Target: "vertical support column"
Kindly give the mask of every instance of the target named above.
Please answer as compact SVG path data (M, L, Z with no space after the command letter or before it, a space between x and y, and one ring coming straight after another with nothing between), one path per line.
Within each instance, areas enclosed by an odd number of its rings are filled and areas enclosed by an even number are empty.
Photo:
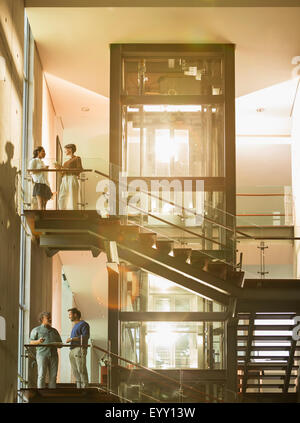
M237 394L237 328L238 320L235 318L230 318L226 323L226 363L227 361L226 370L226 381L225 402L236 402Z
M122 49L121 45L113 44L110 47L110 121L110 158L109 156L110 166L109 173L111 178L115 180L119 180L119 172L122 168L122 112L120 102L122 91ZM119 187L117 184L116 191L116 214L119 215Z
M236 217L236 171L235 130L235 45L224 45L225 65L225 179L225 196L226 212ZM232 241L232 234L228 230L227 233L226 245L228 245L229 249L227 260L235 262L235 240ZM226 224L229 228L235 225L235 221L236 220L227 215Z
M107 269L108 271L108 339L110 342L110 351L115 354L119 354L119 338L120 334L119 319L119 274L108 267ZM112 357L111 360L112 369L111 376L111 387L113 392L117 392L118 386L118 370L117 372L118 359Z
M297 341L293 340L292 340L290 349L290 353L287 366L285 378L284 382L283 393L287 394L289 391L290 380L291 378L292 368L294 364L295 350L296 352Z
M122 92L122 62L121 53L122 49L121 45L113 44L110 47L110 67L111 71L110 74L110 162L118 166L122 166L122 151L121 138L122 134L121 117L120 99Z

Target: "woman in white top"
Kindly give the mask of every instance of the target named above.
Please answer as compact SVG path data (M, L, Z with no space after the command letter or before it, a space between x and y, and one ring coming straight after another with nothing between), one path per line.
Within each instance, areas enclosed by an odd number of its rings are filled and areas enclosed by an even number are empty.
M45 210L46 208L47 201L51 199L53 195L50 188L47 176L47 172L32 172L32 178L34 182L33 197L37 197L38 207L39 210ZM46 156L45 151L43 147L39 146L34 150L33 154L33 158L29 164L29 169L46 169L49 167L44 164L42 159Z
M79 195L79 184L78 180L79 176L83 169L81 159L79 156L75 156L76 149L76 145L72 144L68 144L64 147L65 149L65 154L71 158L62 165L56 164L56 168L62 170L62 181L60 186L59 199L59 209L64 210L69 209L76 210L78 209Z

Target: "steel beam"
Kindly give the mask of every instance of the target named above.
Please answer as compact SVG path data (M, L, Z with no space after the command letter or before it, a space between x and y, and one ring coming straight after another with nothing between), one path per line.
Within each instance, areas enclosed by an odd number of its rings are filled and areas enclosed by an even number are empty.
M226 329L226 359L227 363L226 370L226 387L225 396L226 402L236 402L237 398L237 323L237 319L232 319L227 322Z
M290 348L290 353L287 366L285 378L284 382L283 393L288 393L289 385L290 387L291 374L294 362L295 352L297 349L297 342L298 341L292 340Z
M227 320L228 314L224 312L167 312L120 312L119 317L121 321L160 321L179 322L183 321L198 322L223 322Z

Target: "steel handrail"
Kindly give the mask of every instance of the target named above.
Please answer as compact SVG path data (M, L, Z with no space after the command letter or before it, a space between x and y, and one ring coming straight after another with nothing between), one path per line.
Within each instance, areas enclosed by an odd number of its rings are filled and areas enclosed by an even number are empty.
M173 202L156 195L143 190L138 191L150 197L157 199L173 206L197 217L198 216L211 223L222 228L223 229L227 230L236 234L243 235L244 237L252 239L251 236L235 229L230 228L225 225L215 221L204 214L200 215L191 210L184 207ZM103 172L96 170L94 170L95 173L100 175L119 185L120 185L120 182L113 178ZM219 212L222 213L231 217L236 220L236 216L230 214L219 209L214 208ZM149 215L149 212L142 210L144 214ZM213 240L209 239L209 241L214 242ZM185 230L185 227L180 229ZM127 186L123 186L126 188L127 190ZM134 207L131 204L130 207ZM196 235L199 236L199 234Z
M195 236L198 238L202 238L206 240L217 244L222 247L226 248L226 246L210 238L208 238L202 235L189 230L184 227L182 227L162 218L148 212L136 206L130 204L129 207L131 207L135 209L136 210L143 212L144 214L169 225ZM107 177L110 180L114 182L114 180ZM94 172L98 173L98 170Z
M46 168L42 168L40 169L29 169L25 170L29 173L31 172L33 173L46 172L59 172L63 173L78 172L82 173L87 172L93 172L93 169L71 168L73 169L68 168L50 169Z
M144 370L148 371L148 372L160 377L171 382L176 382L174 383L179 384L177 380L165 375L163 375L155 370L154 370L142 365L125 358L120 356L117 354L100 347L94 344L92 344L92 348L94 348L100 351L105 353L110 356L111 355L127 363ZM200 391L199 390L195 388L185 384L181 384L181 386L204 396L218 401L219 402L223 402L218 399L218 398L204 392Z
M183 211L194 216L199 216L208 222L231 232L237 233L246 237L247 238L253 238L250 236L240 231L237 231L225 225L215 221L204 214L200 215L191 210L184 207L185 206L180 206L173 202L165 199L161 197L145 191L141 190L138 191L150 197L157 199L173 206L174 207L179 208ZM40 169L27 169L27 172L37 173L40 172L47 172L74 173L78 172L82 173L87 172L95 172L95 173L105 177L110 180L116 183L120 186L120 182L106 174L100 171L91 169L80 169L76 168L72 169L64 169L62 168L58 169L54 169L42 168ZM216 243L222 246L225 246L210 238L206 238L198 234L197 233L197 237L201 237L208 241ZM216 209L219 212L229 216L235 219L235 216L223 211L224 210ZM151 214L141 209L136 209L143 212L148 215L159 220L157 216ZM185 228L177 227L183 230L188 232ZM191 231L190 234L194 234ZM165 221L167 223L171 222Z

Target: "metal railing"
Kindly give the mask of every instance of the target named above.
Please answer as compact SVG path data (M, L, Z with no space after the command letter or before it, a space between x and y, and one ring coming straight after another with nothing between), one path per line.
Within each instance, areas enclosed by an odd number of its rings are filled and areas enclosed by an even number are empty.
M113 365L113 359L123 362L137 369L140 369L155 377L155 383L159 383L165 386L177 386L177 402L183 402L185 396L190 398L188 399L197 399L197 402L224 402L224 400L200 390L192 386L183 383L183 373L182 369L179 369L179 381L171 377L166 375L123 357L110 351L100 347L92 343L92 348L105 354L109 358L105 361L108 371L108 375L107 388L108 392L114 393L112 387L112 378L111 376L113 368L122 368L128 370L128 369L115 363ZM164 402L160 399L156 398L151 395L141 392L140 393L141 396L157 402ZM105 357L101 357L102 362Z
M122 171L119 167L105 162L100 159L88 159L82 158L84 169L74 169L81 172L80 177L80 196L78 203L78 210L96 210L101 215L97 205L97 201L101 195L106 195L108 206L107 218L108 217L111 198L111 194L108 189L106 193L97 189L98 183L105 181L114 183L118 190L123 190L126 194L126 198L118 197L114 200L122 204L125 212L121 222L140 227L142 231L157 234L159 240L168 240L178 247L201 251L202 255L212 261L226 264L232 268L241 270L241 260L237 260L237 254L246 254L246 250L241 242L245 240L261 240L265 239L264 227L253 223L254 216L263 219L272 218L273 225L280 223L283 213L274 212L256 213L237 213L237 217L228 213L206 200L203 204L203 210L199 212L182 204L178 205L176 201L150 190L140 189L135 193L139 196L139 200L135 202L130 201L132 194L127 184L115 177ZM30 174L34 170L28 169L28 174L24 186L18 187L17 194L27 210L35 207L32 198L32 179ZM292 220L292 194L284 188L284 193L277 192L263 193L252 192L239 193L237 198L259 196L259 198L269 197L282 198L291 205L286 210ZM49 172L54 175L59 175L61 171L74 173L74 170L48 168L34 171L40 171ZM257 278L256 271L248 268L248 277ZM52 200L49 208L58 209L58 202ZM147 207L143 206L142 196L148 197ZM110 170L109 172L97 170L101 168ZM287 239L285 235L275 239ZM164 213L163 208L168 208L168 212ZM154 209L152 206L152 202L156 203ZM88 173L88 180L84 172ZM252 220L246 220L245 216ZM60 186L56 185L57 191Z

